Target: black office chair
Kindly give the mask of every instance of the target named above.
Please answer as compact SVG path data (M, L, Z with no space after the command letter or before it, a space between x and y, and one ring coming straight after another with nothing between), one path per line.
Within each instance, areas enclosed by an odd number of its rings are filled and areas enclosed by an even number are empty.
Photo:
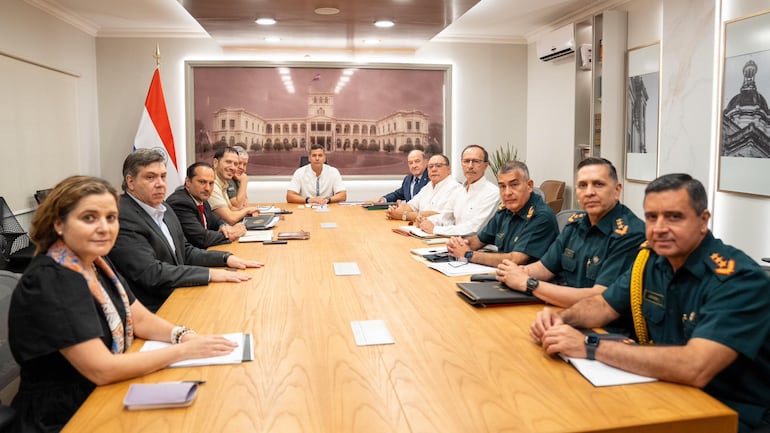
M34 195L35 200L38 205L42 203L42 202L48 195L52 190L52 188L47 189L37 190Z
M18 221L3 197L0 197L0 270L4 269L14 272L22 273L29 263L34 255L35 247L31 240Z
M8 311L10 306L11 296L18 282L20 275L15 273L0 270L0 390L4 390L18 378L20 373L20 368L13 358L8 341ZM0 403L0 431L6 428L12 422L15 417L16 413L14 409L8 405L9 401L4 401Z

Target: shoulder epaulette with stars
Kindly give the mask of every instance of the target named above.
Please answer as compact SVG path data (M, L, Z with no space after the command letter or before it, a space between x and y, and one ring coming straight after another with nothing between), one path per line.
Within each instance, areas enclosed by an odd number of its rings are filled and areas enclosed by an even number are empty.
M627 233L629 228L627 224L625 224L622 218L617 218L616 221L616 229L613 231L617 234L621 236L625 236Z
M714 265L713 269L715 274L725 276L729 276L735 272L735 259L726 259L718 253L714 252L709 257Z
M575 212L568 218L567 223L570 224L580 220L584 217L585 217L586 213L584 212Z

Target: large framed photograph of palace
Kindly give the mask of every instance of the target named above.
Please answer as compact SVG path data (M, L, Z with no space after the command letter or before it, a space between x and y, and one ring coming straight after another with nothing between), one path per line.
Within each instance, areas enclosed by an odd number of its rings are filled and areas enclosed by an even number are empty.
M770 196L770 185L767 175L770 170L770 111L767 100L770 95L770 38L766 38L770 23L770 10L760 14L727 22L723 33L724 41L724 50L720 117L719 152L719 190L766 196Z
M186 66L188 155L194 155L193 160L211 162L214 152L221 146L243 146L250 155L247 172L250 176L289 177L300 165L312 144L320 144L325 147L329 164L339 169L345 177L401 178L407 169L406 157L409 151L419 148L431 154L451 154L447 122L450 116L451 65L304 63L284 64L238 61L223 62L187 61Z

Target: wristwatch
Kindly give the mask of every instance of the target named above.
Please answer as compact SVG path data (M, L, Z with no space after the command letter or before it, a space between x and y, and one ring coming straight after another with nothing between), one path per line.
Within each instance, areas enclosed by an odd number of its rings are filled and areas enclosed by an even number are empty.
M408 211L404 211L402 214L402 219L403 221L407 221L408 217Z
M332 196L328 196L327 199L327 203L332 203Z
M306 197L305 202L307 205L309 202L310 197Z
M585 336L586 355L586 359L591 360L595 360L595 354L601 340L596 334L589 334Z
M468 250L464 255L465 258L467 262L471 262L472 256L473 258L474 251L470 250Z
M533 295L534 290L539 286L539 280L538 280L534 278L530 277L527 279L526 286L526 293L529 295Z

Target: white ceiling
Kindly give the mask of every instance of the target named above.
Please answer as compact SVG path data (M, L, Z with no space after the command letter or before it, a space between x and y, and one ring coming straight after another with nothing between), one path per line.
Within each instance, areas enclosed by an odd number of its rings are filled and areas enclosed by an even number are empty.
M628 0L480 0L476 5L452 22L431 40L437 41L510 43L527 43L542 33L552 30L564 24L582 19L600 11L626 2ZM186 0L24 0L30 4L46 11L96 37L209 37L207 32L188 12L183 5ZM253 0L244 4L280 7L279 0ZM247 42L243 41L233 44L217 40L222 45L234 45L238 47L260 46L254 43L254 38ZM392 0L399 3L421 2L436 4L437 0ZM437 6L449 9L453 6L453 0L440 0ZM365 10L369 0L357 0L356 7ZM385 37L380 48L385 49L393 47ZM421 45L426 40L416 40L412 49ZM323 6L334 5L335 1L324 1ZM344 17L340 15L339 21L345 21ZM221 2L225 0L209 0L213 2Z

